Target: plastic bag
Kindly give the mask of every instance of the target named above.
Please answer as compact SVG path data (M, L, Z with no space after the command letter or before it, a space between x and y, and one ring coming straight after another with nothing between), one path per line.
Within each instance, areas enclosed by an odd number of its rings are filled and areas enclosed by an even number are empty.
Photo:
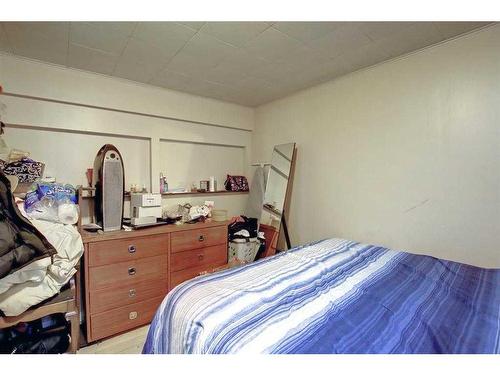
M78 221L79 213L79 209L76 203L76 190L71 184L64 185L56 183L39 183L34 185L31 190L27 193L24 203L24 207L26 212L31 218L67 224L74 224Z

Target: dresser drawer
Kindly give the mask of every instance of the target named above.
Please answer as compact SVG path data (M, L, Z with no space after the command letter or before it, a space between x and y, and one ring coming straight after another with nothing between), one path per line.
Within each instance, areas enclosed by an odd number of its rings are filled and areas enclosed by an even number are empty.
M171 252L173 253L221 244L226 244L227 236L227 226L221 226L219 227L196 229L172 233L171 236Z
M163 299L163 297L149 299L142 302L133 304L90 316L92 341L131 329L143 325L150 323L156 311Z
M89 297L90 303L90 312L93 314L102 312L132 304L156 297L163 297L167 294L168 288L167 283L167 279L163 279L159 280L154 280L139 282L133 282L96 291L91 292Z
M90 292L107 287L115 287L125 283L128 283L133 281L138 282L142 281L167 278L167 255L151 257L108 265L95 267L92 267L89 273L89 286Z
M191 250L175 253L171 255L171 263L170 265L171 271L178 271L189 268L213 264L227 261L227 250L226 245L217 245L214 246Z
M222 261L214 263L207 265L202 265L174 272L171 273L170 285L170 289L172 289L176 286L185 281L200 275L200 273L213 270L213 269L227 264L227 258Z
M167 254L169 243L169 235L154 235L154 236L130 238L96 242L89 244L89 267L112 264L142 258Z

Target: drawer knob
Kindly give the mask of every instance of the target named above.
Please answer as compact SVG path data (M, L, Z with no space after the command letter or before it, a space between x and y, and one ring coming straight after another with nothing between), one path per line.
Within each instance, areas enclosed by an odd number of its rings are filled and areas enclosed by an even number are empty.
M136 319L138 317L138 313L135 311L131 312L129 314L129 319L132 320Z
M134 245L129 245L128 248L128 252L132 254L136 252L136 246Z
M200 254L199 253L198 258L200 261L204 259L204 254Z
M200 242L203 242L205 239L204 235L200 235L198 239Z
M136 296L136 290L134 289L130 289L128 294L130 298L132 298Z
M136 274L136 269L134 267L130 267L129 269L128 267L128 274L132 276Z

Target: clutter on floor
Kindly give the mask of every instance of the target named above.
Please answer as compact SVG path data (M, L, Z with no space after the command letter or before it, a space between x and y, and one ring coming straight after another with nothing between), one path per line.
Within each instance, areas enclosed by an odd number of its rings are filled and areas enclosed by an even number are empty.
M64 353L68 350L70 343L70 327L63 314L54 314L29 322L22 322L12 327L0 330L0 354L60 354Z
M249 218L245 216L239 216L234 222L229 225L228 233L229 237L228 246L228 263L234 262L240 264L252 262L257 259L258 253L263 251L265 246L265 240L263 232L258 232L258 222L256 218Z

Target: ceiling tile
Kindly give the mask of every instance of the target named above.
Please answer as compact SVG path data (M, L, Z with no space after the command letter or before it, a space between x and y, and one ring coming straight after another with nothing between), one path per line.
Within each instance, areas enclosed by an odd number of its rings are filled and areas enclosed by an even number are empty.
M412 26L404 29L397 33L389 37L381 39L378 44L384 51L388 53L390 57L395 57L418 50L436 43L444 39L438 31L433 23L429 22L419 22L421 23L416 23Z
M485 25L481 22L280 22L271 24L263 22L187 22L4 22L0 24L0 48L18 55L129 79L194 94L251 106L260 105L351 72L406 53L411 52Z
M258 94L254 100L254 104L252 105L256 106L268 103L272 101L280 99L288 95L289 92L282 91L282 92L275 91L273 92L263 92Z
M255 69L251 71L250 75L257 78L264 79L270 82L276 83L285 80L293 74L298 72L298 69L289 64L276 62L266 62L266 63Z
M250 104L245 105L257 106L268 103L275 100L282 98L290 94L287 86L286 91L281 89L281 90L276 89L262 90L255 92L251 96L247 95L240 95L239 100ZM292 91L293 92L300 90L302 87Z
M182 21L184 22L176 22L182 25L190 28L197 31L206 23L204 22L195 22L197 21L190 22L186 22Z
M6 32L11 46L14 53L18 55L62 65L66 65L66 59L68 47L68 39L69 27L68 23L44 22L6 22L3 27Z
M116 66L114 70L113 75L119 77L124 78L135 81L145 83L149 83L152 79L158 72L161 68L161 67L150 65L144 65L139 63L129 62L125 62L119 61Z
M325 55L323 51L312 48L306 45L301 46L284 56L286 57L283 61L288 65L292 67L296 70L307 68L313 65L319 65L327 63L332 59Z
M218 64L237 50L237 48L205 34L196 34L171 60L166 69L181 73L200 76L205 70L215 68Z
M371 42L371 39L366 36L360 29L358 23L343 23L340 27L329 33L319 38L308 42L308 45L321 51L327 56L331 58L337 57L347 52L352 49L361 47Z
M192 93L196 95L207 96L218 98L226 97L228 94L231 95L235 92L235 89L231 87L217 83L203 80L199 80L193 79L190 83L189 88L185 91Z
M174 22L139 22L133 34L134 37L157 47L162 48L166 45L169 49L173 46L182 47L196 32L196 30Z
M286 55L303 46L303 44L295 39L273 28L269 28L250 41L245 48L247 52L269 61L283 61Z
M69 22L5 22L3 23L5 31L9 34L19 33L35 35L42 35L47 38L51 38L58 41L68 41L69 27Z
M265 22L208 22L201 28L200 32L213 36L220 40L235 46L242 47L247 44L247 42L271 26L271 23Z
M375 41L392 36L396 34L402 30L409 27L414 24L411 22L359 22L359 29L372 40Z
M185 45L181 52L193 58L197 58L205 60L211 64L216 64L236 50L237 48L206 34L198 33Z
M197 77L202 78L206 71L213 68L217 66L217 63L210 60L202 59L193 59L190 55L186 54L181 51L177 54L171 59L166 67L168 70Z
M343 60L346 62L353 71L366 67L374 65L390 58L390 54L383 49L377 42L373 42L356 49L351 50L342 55Z
M260 98L253 92L243 91L244 90L237 92L227 99L227 101L233 102L241 105L250 106L257 106L266 102L264 101Z
M266 90L271 90L275 89L277 84L275 83L269 82L269 80L251 76L249 76L235 84L235 87L239 88L243 88L249 90L259 91Z
M446 39L471 31L471 30L486 26L491 23L485 22L434 22L435 26L443 38Z
M286 83L285 87L294 87L297 89L315 85L332 79L353 70L343 57L338 57L337 59L328 61L321 64L312 65L302 70L289 78Z
M104 74L112 74L117 61L118 57L115 55L98 50L96 50L81 46L70 42L68 54L67 66L99 73Z
M169 45L165 44L162 49L144 42L134 37L128 41L119 61L131 63L131 62L146 65L158 65L163 66L167 64L170 59L174 56L177 51L178 45Z
M113 75L141 82L148 82L164 68L171 57L171 53L146 44L132 38L131 38L118 62L117 63Z
M233 85L247 77L248 72L241 69L237 64L227 61L223 61L215 67L207 70L202 73L202 78L206 80L223 84L228 85Z
M98 49L109 53L120 54L123 50L130 36L134 30L137 23L133 22L73 22L70 26L70 42L94 49Z
M177 90L184 91L190 87L193 78L187 75L171 71L165 69L158 74L154 76L150 83L154 85L160 86L166 88Z
M255 69L257 69L267 63L267 61L243 49L237 49L232 51L225 57L224 61L228 63L232 64L238 67L242 71L247 73L251 73Z
M336 29L341 25L341 22L277 22L272 27L284 33L293 38L306 42L319 38Z

